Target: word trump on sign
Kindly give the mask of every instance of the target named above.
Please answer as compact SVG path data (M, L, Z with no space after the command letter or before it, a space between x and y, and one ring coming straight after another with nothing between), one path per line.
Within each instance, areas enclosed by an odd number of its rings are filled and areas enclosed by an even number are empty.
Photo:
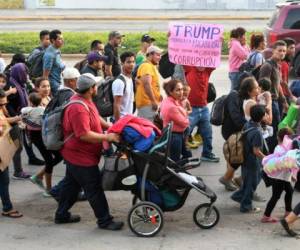
M169 37L168 46L169 58L172 63L183 65L204 67L215 68L219 66L221 62L221 54L223 31L223 26L219 25L209 24L194 24L174 23L170 23L169 26L170 35Z

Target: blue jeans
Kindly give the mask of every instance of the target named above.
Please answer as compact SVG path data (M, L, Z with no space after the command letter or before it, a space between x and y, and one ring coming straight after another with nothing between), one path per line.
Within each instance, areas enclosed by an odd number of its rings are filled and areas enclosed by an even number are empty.
M273 152L278 143L277 139L278 125L279 124L281 119L280 118L280 114L279 105L278 101L274 100L272 100L272 115L273 117L272 122L273 132L273 136L266 139L266 141L267 141L270 153L274 153Z
M243 183L242 187L231 196L232 199L240 203L240 211L243 212L247 212L251 210L252 208L252 201L253 195L261 179L261 174L260 165L258 164L252 163L254 164L243 164L242 167L242 175Z
M65 176L60 196L58 207L55 216L56 219L68 219L70 216L69 209L74 205L77 200L78 194L82 187L84 191L98 221L97 222L99 226L104 227L112 221L112 217L109 212L108 204L103 190L101 186L101 179L100 172L98 166L85 167L81 166L74 165L66 161L66 176Z
M174 161L176 162L182 159L183 158L188 158L192 156L192 153L188 150L187 149L185 143L185 137L184 132L182 133L177 133L173 132L172 134L170 152L170 158Z
M212 152L212 127L210 121L210 114L209 110L207 106L203 106L205 107L192 107L192 112L189 116L190 128L191 133L196 125L197 125L199 130L200 130L200 134L203 140L203 147L202 156L210 156Z
M2 173L0 170L0 195L2 202L3 208L3 212L7 212L11 210L12 210L13 207L10 199L9 192L9 172L7 167Z
M229 72L229 78L231 82L231 92L232 90L236 90L238 91L240 87L239 79L240 75L240 72Z

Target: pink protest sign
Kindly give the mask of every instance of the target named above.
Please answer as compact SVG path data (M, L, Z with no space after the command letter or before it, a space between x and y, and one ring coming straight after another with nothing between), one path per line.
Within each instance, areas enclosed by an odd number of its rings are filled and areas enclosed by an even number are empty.
M172 63L183 65L196 66L204 67L215 68L219 66L221 62L221 53L223 30L223 26L219 25L211 24L193 24L179 23L169 23L169 30L170 34L168 42L168 46L169 58Z

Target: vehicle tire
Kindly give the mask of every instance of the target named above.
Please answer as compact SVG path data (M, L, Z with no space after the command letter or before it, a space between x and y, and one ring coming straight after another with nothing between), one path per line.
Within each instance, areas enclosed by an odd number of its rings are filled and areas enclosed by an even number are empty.
M140 237L152 237L159 233L163 226L164 221L163 217L163 213L161 209L155 204L151 202L139 202L131 208L128 214L128 218L127 219L130 230L135 234Z
M199 206L195 208L193 215L193 219L196 225L203 229L209 229L215 226L218 222L220 218L220 215L218 210L215 206L211 206L211 204L207 203L203 203L205 204L200 204Z

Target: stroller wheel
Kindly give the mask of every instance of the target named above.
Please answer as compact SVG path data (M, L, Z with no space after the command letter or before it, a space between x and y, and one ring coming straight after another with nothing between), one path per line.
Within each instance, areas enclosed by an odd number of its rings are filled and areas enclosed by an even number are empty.
M203 229L209 229L213 227L218 223L220 216L218 209L214 206L208 203L203 203L205 204L200 204L194 211L193 215L193 219L196 225Z
M145 237L152 237L159 233L163 226L163 214L160 208L155 204L151 202L140 202L133 206L129 212L128 217L128 223L129 227L133 233L134 233L138 236Z

